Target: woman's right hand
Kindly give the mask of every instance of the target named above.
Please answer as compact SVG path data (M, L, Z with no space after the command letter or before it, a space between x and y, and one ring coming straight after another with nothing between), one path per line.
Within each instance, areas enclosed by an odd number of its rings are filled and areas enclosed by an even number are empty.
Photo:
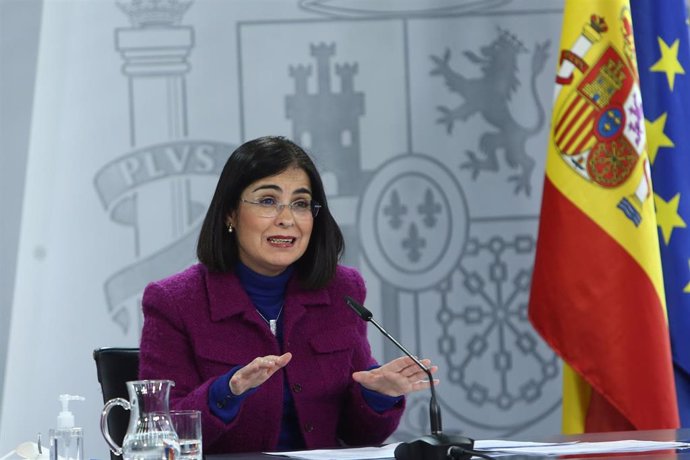
M260 385L270 378L274 373L288 364L292 357L292 353L288 352L280 356L270 355L256 358L248 364L236 371L230 380L229 384L230 390L234 395L238 396L251 389Z

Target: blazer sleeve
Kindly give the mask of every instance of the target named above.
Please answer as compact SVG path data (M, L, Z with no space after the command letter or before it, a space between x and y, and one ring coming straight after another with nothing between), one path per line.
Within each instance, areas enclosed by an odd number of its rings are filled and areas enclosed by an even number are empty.
M140 345L139 378L144 379L169 379L175 382L170 397L170 409L193 409L201 411L204 447L210 446L235 424L235 420L226 424L210 412L208 400L209 388L220 375L202 381L196 365L196 361L186 328L179 311L189 299L182 299L175 295L174 301L164 283L151 283L145 289L142 302L144 321Z
M380 445L396 430L404 411L405 405L405 398L403 398L391 408L381 413L376 412L364 399L361 385L351 380L338 428L338 436L346 445ZM367 323L352 313L353 327L356 338L353 356L353 371L366 370L377 364L371 353L371 349L367 337ZM345 278L351 286L345 290L354 293L353 297L360 303L364 304L366 293L364 282L360 274L355 269L349 269ZM338 294L337 298L342 298L342 295Z

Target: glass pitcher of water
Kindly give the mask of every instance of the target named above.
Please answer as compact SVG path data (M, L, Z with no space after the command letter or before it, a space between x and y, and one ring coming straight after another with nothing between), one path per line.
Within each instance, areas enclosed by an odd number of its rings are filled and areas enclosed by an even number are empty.
M176 460L180 455L180 446L178 437L172 425L169 410L169 392L174 383L169 380L141 380L126 382L130 401L120 398L111 399L105 404L101 416L101 431L112 452L116 455L122 455L124 460ZM107 421L109 412L115 406L120 406L130 411L129 425L122 446L117 445L110 436Z

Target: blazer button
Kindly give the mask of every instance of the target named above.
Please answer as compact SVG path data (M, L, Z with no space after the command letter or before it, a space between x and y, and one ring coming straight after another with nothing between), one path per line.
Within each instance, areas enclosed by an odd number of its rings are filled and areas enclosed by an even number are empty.
M220 400L216 402L217 407L221 409L225 407L225 402L226 401Z
M301 385L296 383L292 385L292 388L295 393L298 393L302 391L302 387Z
M313 431L314 430L314 426L310 423L306 423L304 426L304 428L305 432L309 433Z

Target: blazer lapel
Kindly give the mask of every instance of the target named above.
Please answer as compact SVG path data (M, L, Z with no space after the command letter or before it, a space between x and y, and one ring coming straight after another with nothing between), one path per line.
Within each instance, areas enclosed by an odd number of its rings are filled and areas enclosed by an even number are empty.
M242 316L244 320L252 323L261 324L261 318L256 313L256 309L248 295L241 285L235 273L219 273L206 271L206 284L209 301L211 320L217 322L236 316ZM313 291L301 288L297 279L293 276L286 289L283 319L283 337L288 337L296 323L308 312L308 308L315 307L319 308L328 306L332 300L326 288Z
M206 279L206 284L209 301L211 320L215 322L220 321L238 315L243 315L251 318L250 313L255 309L251 301L246 292L242 287L237 276L233 273L227 273L207 272Z
M283 335L284 339L290 336L294 327L306 313L308 315L308 308L315 307L319 308L326 307L330 304L330 296L327 289L311 290L306 290L300 287L297 279L294 275L289 282L286 291L284 308L285 308L283 323Z

